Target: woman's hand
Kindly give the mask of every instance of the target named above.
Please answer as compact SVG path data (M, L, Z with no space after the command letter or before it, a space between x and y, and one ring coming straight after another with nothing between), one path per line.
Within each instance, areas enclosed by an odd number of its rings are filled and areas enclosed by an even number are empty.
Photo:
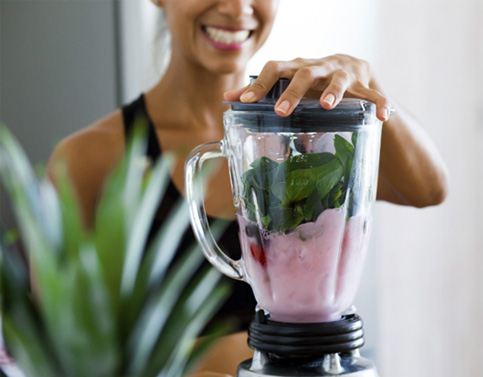
M391 106L382 91L367 62L350 56L340 54L321 59L295 59L291 61L270 61L264 67L257 80L243 88L226 92L225 99L229 101L255 102L263 98L280 77L291 79L290 83L275 105L275 112L281 116L289 116L303 97L320 98L320 103L323 108L329 110L334 108L344 96L366 99L377 104L377 118L385 122L382 133L378 188L377 198L394 203L422 207L441 203L447 195L447 172L444 162L427 134L414 118L412 118L400 105L396 109L396 115L390 118Z
M255 102L263 98L273 86L279 78L287 78L292 80L275 105L275 110L277 114L284 117L290 115L304 96L320 98L320 103L323 108L329 110L337 106L343 97L355 97L365 99L375 103L377 107L377 117L382 121L388 120L390 115L390 106L386 97L370 86L372 79L371 70L367 62L350 56L338 54L321 59L306 59L298 58L291 61L270 61L266 63L256 81L243 88L226 92L225 99L229 101Z

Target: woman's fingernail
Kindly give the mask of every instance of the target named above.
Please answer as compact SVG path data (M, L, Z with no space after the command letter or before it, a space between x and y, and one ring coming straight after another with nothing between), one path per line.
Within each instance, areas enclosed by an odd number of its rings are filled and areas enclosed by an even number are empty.
M255 100L256 98L255 93L251 91L249 91L244 93L243 93L240 98L242 102L250 102Z
M279 104L276 109L278 111L285 114L286 113L287 113L290 108L290 104L288 100L285 100Z
M334 104L335 100L336 99L334 94L330 93L329 94L325 96L324 101L326 103L331 106Z

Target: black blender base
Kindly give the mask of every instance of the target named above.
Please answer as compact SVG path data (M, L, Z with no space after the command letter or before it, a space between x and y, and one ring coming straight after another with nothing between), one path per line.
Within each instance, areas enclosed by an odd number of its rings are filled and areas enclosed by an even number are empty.
M287 365L278 363L267 359L265 355L255 352L254 358L244 361L238 366L237 377L316 377L333 376L356 377L378 377L376 369L374 365L370 360L363 358L356 354L348 355L342 355L334 354L326 355L316 362L303 365Z
M361 357L359 350L364 344L362 319L355 313L343 316L339 321L320 323L284 323L270 320L262 311L258 311L249 327L248 336L248 344L254 351L254 357L239 365L237 377L260 377L264 376L277 377L312 377L335 376L358 377L378 377L374 364L371 361Z

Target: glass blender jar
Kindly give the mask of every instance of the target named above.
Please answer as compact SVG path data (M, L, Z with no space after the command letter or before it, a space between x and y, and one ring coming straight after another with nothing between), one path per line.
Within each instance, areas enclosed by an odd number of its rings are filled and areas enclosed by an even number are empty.
M273 340L273 330L257 339L266 324L275 325L283 338L274 342L291 343L286 331L292 334L295 347L290 353L310 357L310 353L303 351L303 344L314 344L314 339L301 341L298 337L307 330L323 343L329 335L326 330L334 324L359 324L360 318L342 316L351 306L358 288L368 244L371 225L371 207L376 195L381 129L381 122L375 117L375 104L359 99L343 99L335 109L328 111L322 108L317 100L303 99L290 117L284 118L274 113L274 105L290 81L281 79L262 101L248 104L234 101L224 115L225 136L222 141L202 145L194 149L186 163L186 193L190 208L192 227L206 257L216 268L229 277L247 282L252 288L260 310L251 327L251 345L258 351ZM242 255L241 260L232 260L219 247L211 234L204 205L200 205L203 190L195 182L195 176L207 160L221 157L228 158L232 191L237 214ZM346 349L330 348L332 355L361 348L362 328L360 324L357 347L353 344ZM268 354L292 360L291 354L278 350L277 346ZM320 356L329 355L327 348Z

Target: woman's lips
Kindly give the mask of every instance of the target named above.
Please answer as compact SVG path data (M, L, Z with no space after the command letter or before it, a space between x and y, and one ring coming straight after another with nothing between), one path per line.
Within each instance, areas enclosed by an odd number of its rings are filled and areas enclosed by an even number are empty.
M228 51L240 50L245 42L252 36L253 30L215 26L204 25L202 28L203 33L212 46L218 49Z

